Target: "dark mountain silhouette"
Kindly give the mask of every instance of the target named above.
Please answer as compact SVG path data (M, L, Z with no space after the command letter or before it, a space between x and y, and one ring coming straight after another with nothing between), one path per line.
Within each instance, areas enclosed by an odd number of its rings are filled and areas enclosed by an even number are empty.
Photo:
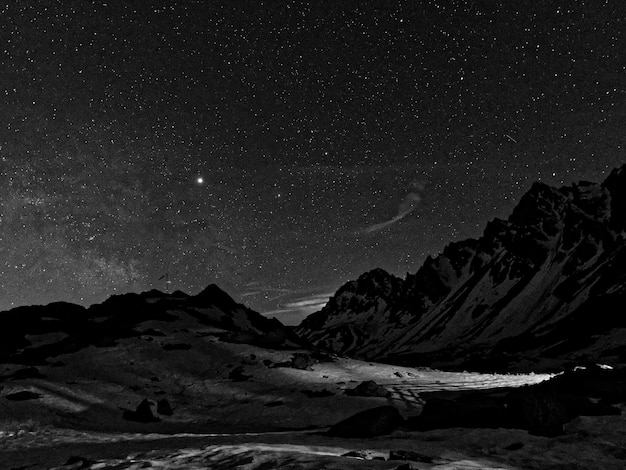
M90 346L101 347L114 347L121 339L145 336L167 336L168 331L185 326L208 332L228 342L244 343L275 348L296 347L302 344L301 340L276 319L270 319L236 302L216 285L211 285L197 295L191 296L179 291L169 294L154 290L138 294L132 293L112 296L101 304L95 304L88 308L69 303L59 302L43 306L20 307L0 313L3 327L0 331L0 363L12 363L33 365L44 364L59 355L73 353ZM28 337L40 337L49 334L50 340L33 343ZM164 345L175 349L178 345Z
M626 361L626 165L614 170L602 184L584 182L556 189L542 183L534 183L507 220L496 219L488 224L482 237L449 244L439 256L427 258L420 270L402 280L378 268L341 287L322 310L309 316L294 331L320 347L355 357L409 364L436 364L489 370L506 369L512 364L557 364L566 361Z

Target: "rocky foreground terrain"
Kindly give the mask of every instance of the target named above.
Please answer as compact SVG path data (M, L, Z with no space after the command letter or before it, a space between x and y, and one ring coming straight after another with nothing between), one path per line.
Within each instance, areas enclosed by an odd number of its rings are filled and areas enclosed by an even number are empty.
M113 297L88 309L65 303L19 308L2 314L5 321L0 366L0 469L35 469L240 468L253 469L284 468L326 469L365 468L395 469L508 468L624 468L626 427L622 413L625 400L624 372L596 367L554 377L550 374L487 374L441 371L368 362L333 355L312 348L277 321L269 320L237 303L214 285L197 295L153 291Z

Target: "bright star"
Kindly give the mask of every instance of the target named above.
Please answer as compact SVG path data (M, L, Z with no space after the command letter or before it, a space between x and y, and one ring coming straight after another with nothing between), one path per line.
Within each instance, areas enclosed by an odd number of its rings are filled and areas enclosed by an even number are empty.
M204 178L200 176L196 178L197 185L198 184L203 184L204 182Z

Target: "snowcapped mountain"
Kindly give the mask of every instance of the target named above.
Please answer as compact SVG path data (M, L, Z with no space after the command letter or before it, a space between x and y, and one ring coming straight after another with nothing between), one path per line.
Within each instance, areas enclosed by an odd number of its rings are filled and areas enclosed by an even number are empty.
M514 360L607 360L626 362L626 165L613 171L602 184L584 182L557 189L541 183L534 183L507 220L496 219L488 224L481 238L449 244L438 257L428 257L419 271L403 280L378 269L364 274L341 288L322 310L307 317L294 331L318 346L355 357L404 363L455 364L480 368L504 367Z

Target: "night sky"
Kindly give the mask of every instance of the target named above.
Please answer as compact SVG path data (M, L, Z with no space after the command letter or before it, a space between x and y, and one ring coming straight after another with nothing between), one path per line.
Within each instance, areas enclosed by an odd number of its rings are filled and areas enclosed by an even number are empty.
M416 271L427 255L439 253L448 242L479 236L490 218L505 218L534 180L560 186L580 180L601 181L613 167L626 163L626 5L624 1L475 0L457 1L158 1L14 0L0 5L0 311L21 305L64 300L89 305L117 293L179 289L192 294L215 282L241 302L293 325L347 281L377 266L399 275Z

